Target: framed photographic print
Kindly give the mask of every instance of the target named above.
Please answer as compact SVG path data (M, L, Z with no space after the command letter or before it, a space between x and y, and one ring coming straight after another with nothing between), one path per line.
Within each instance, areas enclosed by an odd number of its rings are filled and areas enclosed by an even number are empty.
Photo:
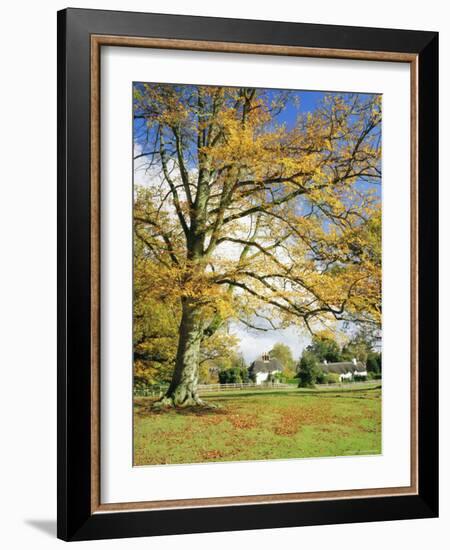
M438 514L437 230L438 36L433 32L395 30L74 9L58 12L58 263L59 267L58 432L58 537L75 540L434 517Z

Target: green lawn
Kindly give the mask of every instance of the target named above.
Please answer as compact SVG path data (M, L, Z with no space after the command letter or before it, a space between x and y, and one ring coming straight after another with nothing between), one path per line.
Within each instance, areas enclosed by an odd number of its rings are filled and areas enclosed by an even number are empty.
M219 405L218 409L188 410L150 411L151 398L135 398L134 429L134 465L172 464L228 461L339 456L365 454L379 454L381 450L381 390L379 384L363 388L333 389L224 392L205 395L203 398Z

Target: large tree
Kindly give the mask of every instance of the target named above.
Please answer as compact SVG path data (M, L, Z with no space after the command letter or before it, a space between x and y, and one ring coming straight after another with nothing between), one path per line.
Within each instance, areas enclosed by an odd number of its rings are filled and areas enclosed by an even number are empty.
M282 111L288 107L292 112L295 95L258 89L150 84L142 83L134 87L134 108L136 144L135 159L146 167L147 183L136 189L134 216L135 232L145 257L152 260L152 285L148 292L176 301L180 310L177 346L171 384L158 406L202 405L196 390L202 346L231 319L258 328L275 328L297 323L312 331L319 321L346 320L377 324L381 316L379 239L377 232L379 213L379 195L373 188L380 178L380 133L381 111L379 97L370 95L332 94L325 96L314 112L302 114L288 124L283 121Z

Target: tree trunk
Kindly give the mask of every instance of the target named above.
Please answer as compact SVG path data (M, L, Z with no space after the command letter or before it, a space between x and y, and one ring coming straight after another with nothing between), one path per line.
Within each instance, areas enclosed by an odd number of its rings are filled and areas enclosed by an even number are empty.
M165 395L152 406L155 408L201 406L207 406L199 397L197 391L197 387L199 370L200 346L203 335L203 323L201 317L201 311L198 305L192 300L184 298L182 302L182 316L179 331L179 340L174 373L169 387Z

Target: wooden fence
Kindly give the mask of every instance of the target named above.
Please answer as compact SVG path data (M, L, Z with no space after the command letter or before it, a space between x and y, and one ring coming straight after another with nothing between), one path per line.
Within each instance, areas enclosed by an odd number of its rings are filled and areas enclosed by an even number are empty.
M296 388L296 385L281 383L278 382L257 384L253 382L247 383L236 383L214 384L202 384L198 385L198 389L199 393L203 393L223 391L232 390L244 390L249 389L266 390L281 389L292 388Z
M201 394L228 391L247 390L249 389L261 391L284 390L288 389L297 390L297 384L289 384L277 382L271 383L265 383L257 384L253 382L247 383L207 384L198 384L198 390ZM374 385L381 385L381 380L370 380L370 381L338 383L330 384L325 384L315 385L316 389L324 388L349 389L353 387L370 387ZM167 389L169 385L157 385L137 388L133 392L136 397L157 397L162 396Z
M247 383L205 384L199 384L197 387L199 393L207 393L223 391L230 391L252 389L263 390L282 389L291 388L295 389L297 385L276 382L257 384L253 382ZM167 389L169 385L154 385L156 386L151 386L135 388L134 392L134 396L141 397L158 396L163 394Z

